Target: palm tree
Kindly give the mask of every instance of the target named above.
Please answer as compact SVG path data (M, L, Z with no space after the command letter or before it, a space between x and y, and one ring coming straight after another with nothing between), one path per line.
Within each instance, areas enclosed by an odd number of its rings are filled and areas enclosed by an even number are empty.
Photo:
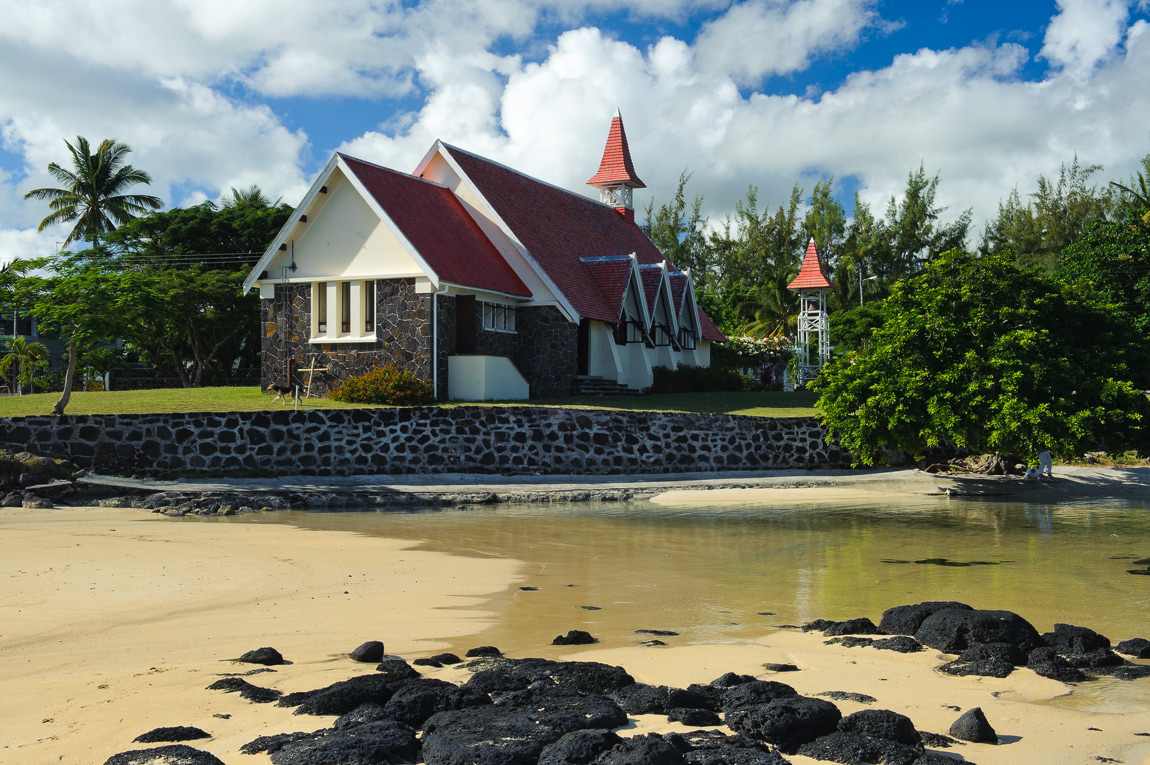
M18 395L22 395L23 384L31 382L31 374L33 370L33 364L48 355L48 351L44 345L38 342L27 342L24 337L16 336L9 341L9 352L0 359L0 377L7 381L7 375L9 368L15 365L15 375Z
M151 178L147 173L123 162L130 150L130 146L108 139L104 140L93 155L86 139L78 136L75 146L65 141L72 156L72 170L67 170L55 163L48 165L48 171L64 188L38 188L25 194L25 199L47 200L53 212L41 221L38 230L60 223L77 222L64 243L64 247L75 241L90 240L98 247L100 237L145 212L161 208L163 201L153 196L121 193L137 183L150 184Z
M232 207L244 204L251 204L262 207L273 207L278 206L283 197L278 198L274 203L270 202L262 190L259 185L254 184L240 190L234 187L230 187L230 196L226 196L223 200L223 207Z
M1142 161L1147 172L1138 172L1131 181L1130 186L1128 186L1111 180L1110 185L1129 195L1129 203L1132 209L1142 208L1146 213L1141 217L1144 222L1150 223L1150 183L1147 182L1150 175L1150 154Z

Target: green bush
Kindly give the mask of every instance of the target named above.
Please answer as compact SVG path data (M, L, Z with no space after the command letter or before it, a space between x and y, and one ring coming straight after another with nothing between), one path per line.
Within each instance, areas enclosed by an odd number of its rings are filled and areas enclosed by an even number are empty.
M387 406L416 406L434 403L434 396L431 383L419 379L414 375L393 365L388 365L373 369L362 375L349 377L333 389L330 394L331 399L348 403L369 404Z
M745 379L735 370L703 367L682 366L674 370L661 366L653 368L653 381L648 393L685 393L696 392L743 391L746 387Z

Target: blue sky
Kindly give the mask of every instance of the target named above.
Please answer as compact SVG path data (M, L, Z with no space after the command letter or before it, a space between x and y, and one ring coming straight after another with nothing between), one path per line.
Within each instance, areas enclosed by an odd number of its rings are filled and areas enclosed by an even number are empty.
M1146 0L955 1L789 0L633 0L625 11L609 0L437 0L397 3L371 0L117 1L117 14L80 0L0 3L0 261L53 251L61 231L34 231L47 209L21 198L28 189L50 184L46 164L64 160L66 137L115 138L133 146L132 163L153 175L152 191L175 207L221 197L231 187L258 183L270 196L296 202L332 151L341 150L403 171L412 169L437 137L559 185L591 194L582 182L596 170L611 114L621 108L639 173L650 187L635 203L666 199L683 169L693 173L689 192L704 195L706 213L718 221L752 184L771 207L783 202L795 181L808 191L820 177L833 174L848 205L855 189L879 214L918 164L941 175L940 200L954 211L971 208L979 225L1015 185L1028 194L1039 174L1052 175L1075 156L1106 167L1094 180L1127 177L1150 150L1150 7Z

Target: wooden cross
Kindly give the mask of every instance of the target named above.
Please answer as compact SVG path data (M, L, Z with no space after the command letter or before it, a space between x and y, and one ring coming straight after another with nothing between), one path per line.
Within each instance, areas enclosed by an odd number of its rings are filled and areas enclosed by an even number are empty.
M300 371L307 374L308 376L305 386L304 398L310 398L310 390L315 372L324 372L329 371L329 367L315 367L316 355L313 353L311 360L311 366Z

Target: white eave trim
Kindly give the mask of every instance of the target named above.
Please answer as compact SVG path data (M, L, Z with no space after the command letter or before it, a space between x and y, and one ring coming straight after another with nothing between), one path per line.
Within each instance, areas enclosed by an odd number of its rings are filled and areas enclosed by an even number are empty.
M306 194L252 270L242 286L242 291L246 294L259 280L259 276L268 266L275 257L281 246L286 244L291 237L291 234L300 223L299 219L315 200L319 194L321 189L330 178L337 165L338 155L334 154L319 174Z
M439 286L439 277L407 238L395 224L339 154L335 153L314 182L302 201L282 228L243 284L243 292L249 291L259 279L259 274L264 271L276 255L282 245L287 243L299 222L299 218L309 209L325 184L330 179L336 168L340 169L347 180L416 264L423 276L427 278L437 290ZM318 281L315 279L306 279L305 281Z

